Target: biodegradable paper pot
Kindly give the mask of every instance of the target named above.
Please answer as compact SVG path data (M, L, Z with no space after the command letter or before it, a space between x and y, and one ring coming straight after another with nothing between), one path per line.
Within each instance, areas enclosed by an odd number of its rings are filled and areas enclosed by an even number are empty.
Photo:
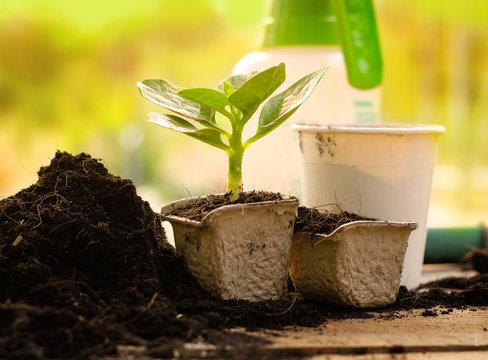
M290 271L291 277L296 288L305 298L322 301L338 305L358 308L381 307L386 306L394 302L398 294L404 258L410 233L417 227L417 223L408 223L377 221L356 221L341 226L329 235L305 233L299 232L294 234L291 256Z
M411 234L406 255L401 283L411 289L418 286L421 272L425 247L427 214L430 197L433 168L436 160L437 145L439 136L444 130L442 126L376 124L374 125L335 125L327 126L297 125L293 127L298 132L301 155L303 200L304 205L331 211L336 211L338 205L341 210L377 219L418 223L418 229ZM331 207L322 205L336 204Z
M187 268L196 279L202 288L219 298L255 301L281 298L287 287L289 261L295 216L299 201L294 198L256 203L227 205L216 209L207 214L201 221L194 221L168 214L176 208L186 207L199 198L190 198L174 202L162 208L162 219L170 222L173 228L176 251L182 255Z

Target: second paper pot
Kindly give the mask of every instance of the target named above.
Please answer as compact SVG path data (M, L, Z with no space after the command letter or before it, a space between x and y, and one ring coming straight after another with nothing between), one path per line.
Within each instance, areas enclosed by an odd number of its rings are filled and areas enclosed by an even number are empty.
M335 211L338 207L342 210L372 218L417 223L418 227L410 236L404 262L401 284L411 289L418 287L425 248L427 215L430 197L433 170L436 159L438 139L445 129L441 126L431 125L403 125L375 124L373 125L331 125L327 126L303 125L295 125L294 129L298 132L301 156L303 204L308 207L316 207L323 210Z
M408 241L411 231L416 228L416 223L411 223L376 221L356 221L342 225L329 235L298 232L294 234L292 247L290 267L290 274L296 289L306 298L354 308L367 308L387 306L396 300L399 289L403 263Z

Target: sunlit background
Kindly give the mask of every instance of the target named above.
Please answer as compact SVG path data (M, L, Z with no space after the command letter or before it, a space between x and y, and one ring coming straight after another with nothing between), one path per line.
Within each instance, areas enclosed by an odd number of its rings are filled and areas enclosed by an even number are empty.
M73 153L85 152L102 159L111 172L134 181L140 194L157 209L161 204L183 197L225 190L226 164L225 154L179 134L174 134L145 121L145 114L156 109L139 95L135 82L148 78L164 78L183 87L215 87L219 80L228 76L236 62L244 55L256 49L267 8L265 0L144 0L140 1L88 0L16 0L0 2L0 183L0 197L9 196L36 181L39 167L48 163L58 148ZM488 0L376 0L375 4L385 66L383 88L383 119L390 122L431 123L444 125L447 130L441 141L429 221L432 226L477 226L488 217Z

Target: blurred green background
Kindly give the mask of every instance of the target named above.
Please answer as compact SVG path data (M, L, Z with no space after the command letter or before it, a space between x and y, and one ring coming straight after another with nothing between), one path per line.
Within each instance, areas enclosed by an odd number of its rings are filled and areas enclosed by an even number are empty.
M0 198L11 195L36 181L39 167L48 163L57 148L74 153L85 152L102 159L111 172L134 180L142 197L157 208L163 203L187 196L225 190L226 154L200 143L145 122L146 113L157 109L139 95L135 82L148 78L164 78L183 87L215 87L219 80L229 75L236 62L244 55L256 49L267 8L266 0L144 0L140 1L88 0L2 0L0 4ZM375 4L385 66L383 89L383 119L390 122L429 123L443 124L447 130L441 141L429 223L434 226L477 225L488 217L488 0L376 0Z

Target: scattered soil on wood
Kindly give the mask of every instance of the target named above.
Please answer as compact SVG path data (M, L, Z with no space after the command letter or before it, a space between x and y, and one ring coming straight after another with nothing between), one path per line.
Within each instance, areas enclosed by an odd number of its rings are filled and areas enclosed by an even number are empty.
M263 202L268 201L277 201L285 199L280 193L276 193L260 191L252 191L250 192L245 192L241 193L238 199L234 201L230 201L230 193L205 196L192 203L190 207L179 208L171 212L171 215L178 216L192 220L200 221L211 211L223 206L227 205L246 204Z
M472 306L488 306L488 274L479 274L469 278L453 277L431 282L427 284L422 285L416 290L402 294L398 302L402 305L406 307L428 308L437 306L448 307L452 307L458 309L463 309Z
M216 300L203 291L185 270L180 259L167 241L158 216L138 195L131 181L111 175L100 162L85 154L75 156L58 151L49 166L40 169L38 182L14 195L0 201L0 359L97 358L107 355L122 356L131 352L143 356L162 358L184 357L183 344L190 342L206 342L222 348L237 345L257 349L264 341L231 331L235 326L251 329L280 329L287 325L316 326L330 319L363 318L378 315L386 319L402 310L420 308L435 313L455 308L488 306L488 274L469 279L455 279L429 284L416 291L401 290L397 302L384 309L352 310L306 301L290 287L290 292L283 300L254 303Z

